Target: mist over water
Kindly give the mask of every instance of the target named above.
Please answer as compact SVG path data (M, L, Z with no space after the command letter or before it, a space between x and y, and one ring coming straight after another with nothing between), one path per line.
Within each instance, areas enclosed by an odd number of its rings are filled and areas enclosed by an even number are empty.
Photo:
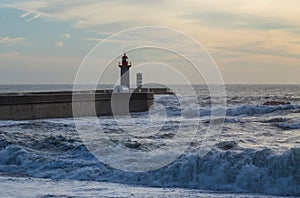
M199 189L217 192L240 193L300 196L300 85L227 85L227 107L219 106L214 108L225 109L227 114L222 132L218 140L206 138L205 140L214 145L205 156L199 156L199 152L205 136L205 132L209 126L211 113L211 99L205 85L195 85L198 98L199 105L191 103L189 93L184 92L184 86L177 86L182 94L178 96L170 96L165 95L155 96L155 106L151 109L150 122L148 113L136 113L130 114L138 127L132 133L140 133L144 125L149 126L142 136L135 136L125 133L116 126L112 116L99 117L99 122L105 134L113 140L119 146L135 151L145 152L154 150L171 141L175 134L182 119L187 123L194 119L200 119L199 130L187 150L175 161L159 169L146 172L128 172L112 168L97 159L84 145L76 129L73 119L55 119L24 121L0 121L0 174L5 176L4 182L13 181L11 185L19 184L18 177L38 179L33 182L44 182L39 178L48 178L47 182L66 179L71 181L70 186L79 181L92 182L105 182L107 186L112 183L146 187ZM72 90L72 85L51 85L5 86L0 86L0 92L32 91L49 90ZM97 136L97 127L90 123L88 118L81 118L80 122L93 133ZM192 130L195 126L187 124L181 127L187 131ZM178 107L177 97L183 100L182 104ZM158 126L162 126L155 134L152 130L156 130ZM121 189L115 188L116 193L121 193ZM160 111L163 106L164 111ZM183 111L185 116L181 116Z

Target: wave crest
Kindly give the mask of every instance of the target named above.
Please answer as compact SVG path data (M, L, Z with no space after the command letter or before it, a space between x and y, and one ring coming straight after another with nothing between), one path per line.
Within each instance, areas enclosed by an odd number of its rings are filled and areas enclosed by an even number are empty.
M237 192L262 193L266 193L276 195L291 195L296 196L300 195L300 148L293 148L281 154L276 153L270 149L258 150L246 149L222 149L216 148L211 151L204 157L200 157L196 154L185 154L171 164L155 171L139 173L133 173L125 172L113 169L98 161L86 150L72 150L66 153L42 153L14 145L9 145L0 151L0 172L8 174L14 174L57 179L69 179L84 180L116 182L128 184L136 184L149 186L172 187L195 188L209 190L217 190ZM236 143L230 142L224 142L225 146L229 144L234 147L237 147Z

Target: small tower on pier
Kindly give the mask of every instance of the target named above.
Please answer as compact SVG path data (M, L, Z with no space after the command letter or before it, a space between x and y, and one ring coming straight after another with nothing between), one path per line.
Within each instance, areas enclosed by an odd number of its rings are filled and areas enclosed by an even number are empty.
M129 71L131 66L131 62L129 62L129 60L126 54L125 52L124 54L121 61L123 62L119 63L119 67L121 68L121 86L126 86L130 91L130 71Z
M137 73L136 76L136 82L137 88L142 88L142 80L143 82L142 77L142 73Z

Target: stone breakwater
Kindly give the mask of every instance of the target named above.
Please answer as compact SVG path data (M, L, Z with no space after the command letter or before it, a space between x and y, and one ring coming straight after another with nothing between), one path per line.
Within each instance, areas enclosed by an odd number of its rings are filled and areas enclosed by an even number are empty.
M38 92L16 93L8 93L0 94L0 120L27 120L53 118L69 118L74 116L97 116L112 115L113 113L124 114L131 112L141 112L148 111L154 102L154 93L150 92L126 93L118 93L114 94L111 90L99 90L95 91L83 91L73 92L69 91L53 92Z

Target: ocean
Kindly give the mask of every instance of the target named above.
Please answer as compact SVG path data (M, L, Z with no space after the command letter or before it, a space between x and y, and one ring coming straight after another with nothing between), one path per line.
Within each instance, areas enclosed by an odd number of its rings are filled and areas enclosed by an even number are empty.
M226 85L226 106L213 106L218 110L226 112L226 118L212 118L211 98L205 85L194 85L197 95L197 102L194 103L184 86L178 85L174 91L181 93L177 96L167 95L155 95L155 104L149 112L131 114L131 121L126 117L118 117L117 123L112 116L99 117L98 127L89 117L75 119L50 119L23 121L0 121L0 197L282 197L286 196L293 197L300 196L300 85ZM166 162L166 155L157 154L155 159L163 164L133 158L126 159L126 155L116 155L119 160L107 155L101 158L105 147L107 152L125 150L136 155L164 149L166 144L170 154L179 153L175 159ZM72 90L72 85L0 85L0 92L45 91ZM220 132L212 137L206 132L211 123L223 124ZM172 141L180 129L183 133L179 142ZM87 136L93 137L93 145L87 145ZM77 121L85 130L87 134L78 131ZM196 132L192 138L189 133L196 128ZM183 142L189 145L181 151ZM152 169L141 171L150 164ZM203 153L203 145L210 145ZM102 147L100 152L92 149ZM104 142L102 135L109 137ZM112 144L117 148L109 149ZM113 144L106 143L109 139ZM118 125L125 126L126 130Z

